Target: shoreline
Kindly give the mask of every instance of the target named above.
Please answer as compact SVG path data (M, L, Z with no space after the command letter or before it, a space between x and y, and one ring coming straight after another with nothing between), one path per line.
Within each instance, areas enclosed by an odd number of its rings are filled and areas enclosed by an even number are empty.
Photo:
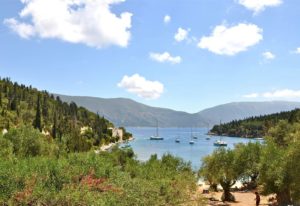
M114 146L118 144L120 144L124 143L128 141L128 142L131 141L132 141L136 138L132 137L127 140L124 140L113 143L110 143L106 145L102 145L98 150L95 150L95 153L98 154L100 152L107 151L113 147Z

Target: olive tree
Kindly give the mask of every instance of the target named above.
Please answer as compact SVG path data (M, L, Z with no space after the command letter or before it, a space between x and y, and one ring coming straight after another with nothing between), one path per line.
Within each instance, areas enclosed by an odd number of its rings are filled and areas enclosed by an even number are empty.
M200 175L201 175L206 179L214 183L219 184L221 185L224 191L222 196L222 200L225 201L235 201L235 200L234 196L230 193L230 188L235 184L238 179L240 175L239 170L240 172L239 166L235 160L235 154L233 150L222 148L218 148L220 149L215 150L212 154L204 158L203 161L200 171Z

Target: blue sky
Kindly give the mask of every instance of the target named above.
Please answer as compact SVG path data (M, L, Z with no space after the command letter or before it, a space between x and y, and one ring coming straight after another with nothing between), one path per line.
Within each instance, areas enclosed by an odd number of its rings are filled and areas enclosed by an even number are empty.
M299 83L300 69L300 1L294 0L92 0L1 0L0 15L0 76L12 78L12 80L56 93L109 98L116 97L126 97L153 106L165 107L190 112L196 112L215 105L236 101L300 100L300 87Z

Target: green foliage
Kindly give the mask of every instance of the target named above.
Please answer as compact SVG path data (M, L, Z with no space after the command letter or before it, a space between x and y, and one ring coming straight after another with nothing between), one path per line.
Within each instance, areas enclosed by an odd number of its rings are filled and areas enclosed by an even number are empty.
M245 145L241 144L235 146L234 150L226 150L224 149L215 151L212 155L205 157L203 163L200 173L203 176L212 183L219 183L223 186L220 179L230 177L229 179L240 179L244 181L248 179L252 180L247 184L255 188L256 184L262 185L261 186L262 191L266 194L277 194L277 200L280 206L291 205L299 205L300 201L300 177L299 173L300 169L300 152L300 123L294 120L296 116L294 115L292 120L279 120L276 125L269 130L265 143L261 144L257 143L249 143Z
M10 161L6 160L0 162L0 203L8 203L15 205L29 204L34 205L128 205L176 205L190 201L190 196L196 188L195 181L195 177L191 169L181 160L170 155L166 155L162 160L149 161L142 163L132 158L132 151L114 149L113 153L101 153L99 156L91 152L87 153L70 154L65 157L56 158L48 156L35 157ZM135 175L131 175L134 170Z
M266 136L270 128L271 128L277 125L281 120L285 120L289 122L290 123L298 122L300 119L300 109L296 109L292 111L276 113L274 114L261 116L248 118L243 120L235 120L228 123L223 124L219 125L215 125L212 129L211 132L218 135L222 135L238 137L244 137L253 138L262 137Z
M58 152L58 148L53 142L51 138L48 138L37 130L34 129L30 127L23 127L16 129L14 128L9 130L9 132L5 134L2 138L1 143L5 144L9 147L6 148L7 152L5 152L9 158L11 153L12 154L17 157L22 158L38 156L43 155L54 155ZM10 148L12 148L12 152L10 152ZM7 156L3 156L1 157L5 157Z
M239 171L237 172L241 175L239 175L239 179L243 180L244 183L247 183L248 187L248 189L255 189L257 186L257 179L259 175L259 166L262 151L263 147L259 142L255 142L255 143L250 142L246 144L239 144L235 146L234 151L236 157L235 158L236 163L239 167L238 166ZM250 182L249 180L250 177Z
M107 144L111 142L115 142L116 138L112 137L111 132L108 128L114 125L106 119L95 114L82 107L78 107L73 101L69 104L61 101L59 97L55 98L46 91L39 91L30 86L28 87L11 82L8 78L0 79L0 130L25 126L30 127L32 126L42 132L50 135L53 139L57 139L57 141L65 141L70 148L66 148L69 152L78 151L87 151L93 146L99 146L102 144ZM124 128L125 139L131 136ZM87 128L88 132L82 132L81 128Z
M38 95L37 102L36 111L36 115L35 119L33 123L33 126L34 128L40 130L38 131L42 131L41 118L40 103L40 95Z
M267 143L263 151L260 164L260 176L259 180L264 187L264 191L268 194L273 193L277 194L280 205L286 205L300 202L300 174L299 176L300 163L299 159L300 157L299 153L300 147L300 124L298 123L291 124L286 121L281 121L278 125L271 129L269 133L270 136L267 139Z
M215 150L212 154L203 158L203 162L201 167L200 174L202 176L206 179L212 184L220 184L224 190L223 199L225 201L234 201L234 197L231 195L230 190L231 186L233 186L240 176L241 166L238 161L236 161L235 153L231 149L220 148Z
M1 135L0 138L0 157L11 158L13 154L13 143L10 141L6 139Z

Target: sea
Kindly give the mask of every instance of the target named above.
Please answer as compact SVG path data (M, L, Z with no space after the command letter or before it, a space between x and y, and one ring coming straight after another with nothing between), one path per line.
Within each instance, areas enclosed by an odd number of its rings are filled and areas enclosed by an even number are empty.
M261 140L250 139L246 138L221 136L210 136L209 140L206 139L208 131L208 128L159 128L159 136L164 138L164 140L150 140L150 136L155 135L156 133L156 128L134 127L127 127L126 130L133 134L134 140L129 142L129 144L137 156L137 160L145 161L149 159L152 154L156 154L160 158L164 154L170 153L171 154L181 158L186 161L190 161L193 169L197 171L200 167L202 162L202 158L210 154L217 148L214 144L215 141L221 139L227 142L227 148L233 148L235 144L252 142ZM192 146L189 142L192 138L195 142ZM180 143L175 142L176 138L180 138ZM197 137L197 139L193 139L193 136Z

